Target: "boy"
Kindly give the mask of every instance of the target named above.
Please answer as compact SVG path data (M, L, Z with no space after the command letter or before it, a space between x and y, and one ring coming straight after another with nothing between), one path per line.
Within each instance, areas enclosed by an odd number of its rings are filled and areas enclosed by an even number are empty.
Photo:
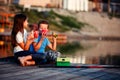
M49 55L49 51L48 53L45 52L45 48L47 47L52 50L55 51L56 51L57 41L56 43L56 38L53 34L53 37L52 35L53 43L50 43L50 42L46 36L49 29L49 23L48 22L43 20L44 21L40 21L38 24L38 28L39 34L38 38L35 39L33 43L34 49L37 54L41 54L41 56L45 55L47 59L47 62L49 62L49 60L52 61L56 55L57 58L57 54L51 53ZM39 56L37 55L36 55L36 59L38 58L39 60ZM37 60L36 60L36 62L40 62Z

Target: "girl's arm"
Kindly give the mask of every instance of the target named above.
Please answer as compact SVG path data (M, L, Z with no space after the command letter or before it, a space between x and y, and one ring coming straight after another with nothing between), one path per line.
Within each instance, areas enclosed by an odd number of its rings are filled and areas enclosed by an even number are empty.
M29 50L29 48L32 43L34 39L34 37L32 33L28 35L27 38L26 43L22 42L20 43L16 43L24 50Z
M24 50L29 50L29 48L32 43L34 39L34 38L30 40L27 40L26 44L24 46Z
M26 44L23 42L17 44L24 50L29 50L30 45L32 42L27 41Z

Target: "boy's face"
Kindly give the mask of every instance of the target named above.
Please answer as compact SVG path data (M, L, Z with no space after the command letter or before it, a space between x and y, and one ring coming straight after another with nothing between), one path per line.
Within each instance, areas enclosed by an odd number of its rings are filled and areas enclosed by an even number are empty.
M39 26L39 30L43 33L44 31L45 35L48 31L48 24L40 24Z
M39 27L40 25L39 30L41 29L44 30L48 30L48 24L40 24Z

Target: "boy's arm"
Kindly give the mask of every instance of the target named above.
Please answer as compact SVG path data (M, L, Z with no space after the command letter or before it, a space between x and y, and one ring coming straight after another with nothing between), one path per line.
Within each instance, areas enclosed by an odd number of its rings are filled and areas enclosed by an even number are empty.
M54 52L56 50L57 42L56 38L54 36L53 39L53 44L52 44Z
M35 51L39 50L39 49L41 46L44 39L45 38L41 38L39 42L37 43L38 42L33 42L33 44Z
M50 43L48 46L50 49L55 51L56 50L57 42L56 37L53 37L53 41L51 45Z

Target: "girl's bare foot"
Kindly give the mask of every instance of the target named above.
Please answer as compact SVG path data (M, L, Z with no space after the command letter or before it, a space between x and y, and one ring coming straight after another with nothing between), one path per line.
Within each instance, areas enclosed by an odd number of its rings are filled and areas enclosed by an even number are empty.
M25 65L28 66L30 66L35 65L35 61L25 61Z
M25 66L26 65L24 59L24 57L18 57L19 62L20 60L21 66Z

